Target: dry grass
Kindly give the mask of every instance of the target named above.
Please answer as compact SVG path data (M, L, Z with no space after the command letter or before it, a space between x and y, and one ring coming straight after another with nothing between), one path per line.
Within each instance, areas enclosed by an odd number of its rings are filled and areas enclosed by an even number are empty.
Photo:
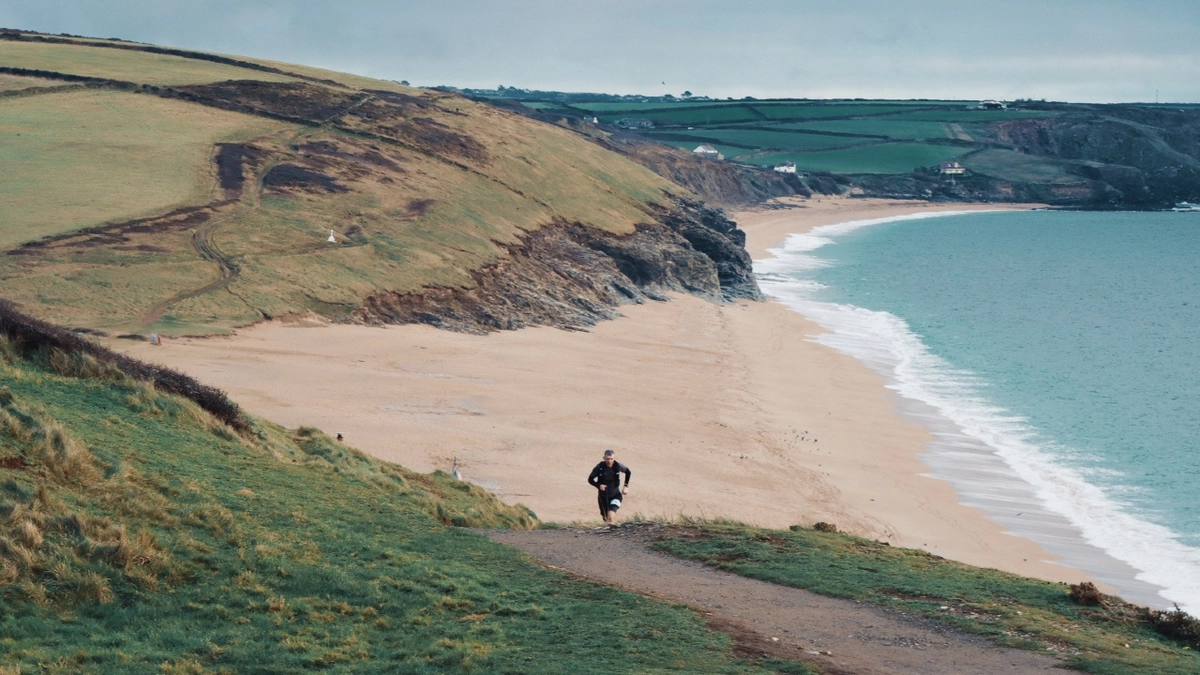
M503 258L524 234L556 222L581 222L612 233L632 233L636 224L650 219L646 205L681 190L643 167L559 128L451 95L314 69L261 62L357 87L388 90L406 96L377 98L332 124L374 137L364 138L328 128L296 128L181 101L121 92L86 90L0 100L0 135L17 140L0 148L0 165L20 167L20 179L0 186L0 248L101 223L165 212L180 205L204 203L217 196L212 144L257 136L255 144L268 158L251 174L241 203L224 206L204 224L65 240L0 260L5 295L37 315L61 324L172 335L220 332L267 317L312 311L329 318L342 318L379 292L412 292L428 286L471 288L474 272ZM0 41L0 63L20 55L19 65L144 82L160 73L154 64L183 62L209 73L224 67L247 79L274 80L263 73L183 58L96 47ZM316 189L257 189L263 172L283 161L335 180L347 192L331 193ZM211 241L240 273L228 286L192 295L219 278L217 266L195 253L193 231L212 230ZM315 142L335 149L328 154L304 148ZM337 246L325 242L330 228L339 236ZM151 309L170 298L171 302L161 314Z
M213 143L243 139L283 128L278 122L144 95L110 91L84 90L0 100L0 135L7 139L0 147L0 164L10 178L0 183L0 248L107 222L165 212L183 205L205 203L219 195L212 163ZM0 41L0 48L13 44Z
M133 82L141 84L176 85L198 84L233 79L256 79L268 81L287 81L292 79L285 76L210 62L176 56L89 46L10 41L0 41L0 66L68 73L83 76Z
M123 524L90 516L58 497L56 493L95 498L102 503L115 503L119 510L136 512L140 516L166 514L160 495L137 486L129 470L105 478L103 467L83 443L63 428L61 424L17 400L7 388L0 388L0 437L16 443L23 462L25 475L44 476L31 486L10 478L0 489L0 584L23 600L40 605L53 604L67 606L83 603L109 603L114 597L110 577L118 576L153 591L171 566L171 558L150 533L143 530L131 536Z

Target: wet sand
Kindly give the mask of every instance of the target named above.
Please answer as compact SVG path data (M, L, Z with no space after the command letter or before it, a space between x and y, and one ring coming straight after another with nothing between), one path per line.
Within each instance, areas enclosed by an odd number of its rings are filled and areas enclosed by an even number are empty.
M457 335L428 327L290 326L274 322L243 329L234 337L167 341L162 347L124 343L113 346L142 358L175 367L225 390L250 412L289 427L315 426L368 453L421 471L448 470L456 456L463 476L556 522L599 521L593 492L584 479L607 447L634 470L630 494L620 516L728 518L771 527L828 522L856 534L974 564L1052 580L1078 581L1087 575L1063 566L1033 542L1008 534L979 510L961 505L949 483L930 477L920 457L931 437L925 428L902 417L880 378L856 360L809 340L821 329L776 302L718 305L679 295L669 302L623 308L624 318L600 324L587 333L541 328L479 336ZM994 206L827 199L803 201L801 208L761 209L734 216L748 233L748 248L756 259L789 234L818 225L937 209L998 208Z

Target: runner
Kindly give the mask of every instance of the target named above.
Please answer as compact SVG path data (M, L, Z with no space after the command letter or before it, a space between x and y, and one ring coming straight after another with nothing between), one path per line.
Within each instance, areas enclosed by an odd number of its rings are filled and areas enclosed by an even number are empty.
M609 527L615 526L615 517L624 497L627 493L631 472L629 468L616 461L614 451L609 449L604 452L602 461L595 466L588 478L588 483L598 489L598 502L602 518ZM621 473L624 473L624 486L621 485Z

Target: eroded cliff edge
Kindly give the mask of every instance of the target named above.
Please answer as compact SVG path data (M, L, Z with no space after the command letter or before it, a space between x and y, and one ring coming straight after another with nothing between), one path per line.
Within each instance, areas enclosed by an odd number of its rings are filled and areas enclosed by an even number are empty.
M430 287L415 293L390 292L372 295L350 316L353 321L371 324L424 323L448 330L477 333L537 326L581 328L620 316L619 306L667 299L667 292L686 292L716 302L739 299L762 300L753 275L750 256L745 249L745 233L721 211L689 199L672 197L668 207L648 207L649 222L638 224L633 234L616 235L576 222L557 222L526 235L518 244L505 246L507 257L472 273L476 286L468 289Z

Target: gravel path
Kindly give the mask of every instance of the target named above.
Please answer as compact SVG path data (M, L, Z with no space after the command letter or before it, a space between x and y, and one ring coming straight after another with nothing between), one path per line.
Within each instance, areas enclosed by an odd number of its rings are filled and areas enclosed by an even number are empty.
M964 634L926 620L875 607L746 578L649 550L655 526L627 526L608 531L577 529L485 532L491 539L523 549L546 566L653 597L688 605L702 614L713 628L732 635L738 652L744 656L766 655L814 664L827 673L898 675L964 674L977 675L1063 672L1059 661L1046 655L998 647L980 637Z

